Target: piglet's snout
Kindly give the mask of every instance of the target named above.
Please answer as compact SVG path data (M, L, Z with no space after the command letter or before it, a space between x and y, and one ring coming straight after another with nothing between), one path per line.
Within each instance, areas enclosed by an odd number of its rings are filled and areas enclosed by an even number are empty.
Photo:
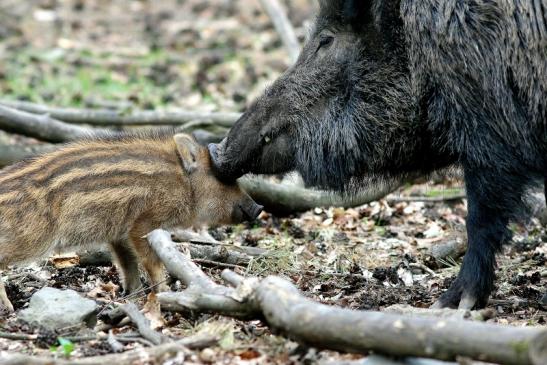
M248 205L244 205L240 206L241 209L244 215L247 220L253 220L257 218L262 211L264 207L261 205L257 204L253 202L252 204Z

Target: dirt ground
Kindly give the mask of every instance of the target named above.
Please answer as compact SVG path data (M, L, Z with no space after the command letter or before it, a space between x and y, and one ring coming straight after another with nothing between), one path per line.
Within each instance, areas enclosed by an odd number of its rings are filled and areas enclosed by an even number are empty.
M125 107L138 109L176 107L199 110L240 111L288 66L288 57L268 18L256 0L172 0L162 1L50 0L32 1L0 0L0 94L2 98L28 100L55 106ZM319 209L288 217L277 217L265 212L254 223L210 229L211 235L224 243L268 249L270 253L237 270L241 273L262 276L274 274L289 278L308 296L323 303L364 310L382 310L395 303L427 308L447 288L459 269L461 257L436 261L430 254L431 247L457 238L465 241L466 200L397 203L385 200L349 209L334 208ZM191 360L196 363L313 363L322 359L351 359L359 357L300 347L294 342L273 334L259 321L244 322L216 315L198 314L189 317L165 312L163 333L176 338L205 331L221 335L220 346L195 353ZM529 222L512 225L514 241L498 258L497 280L490 307L496 315L488 321L516 326L545 325L547 311L538 302L547 287L547 230L535 218ZM17 310L25 308L32 294L43 286L73 289L101 303L101 308L120 301L118 272L114 266L56 266L51 260L46 264L15 268L2 273L8 280L8 294ZM0 317L0 332L38 334L38 340L29 341L0 338L0 350L49 356L59 337L86 336L91 330L73 329L54 333L19 322L16 313ZM416 196L441 197L464 191L461 182L455 179L403 187L392 195L399 197ZM284 1L299 37L303 40L314 11L314 2L310 0ZM71 358L112 353L106 341L76 339ZM202 266L213 277L218 278L222 267ZM124 344L126 350L145 345L135 340ZM136 333L132 326L124 326L115 333ZM2 139L19 142L19 137L3 134ZM173 281L173 290L181 286Z

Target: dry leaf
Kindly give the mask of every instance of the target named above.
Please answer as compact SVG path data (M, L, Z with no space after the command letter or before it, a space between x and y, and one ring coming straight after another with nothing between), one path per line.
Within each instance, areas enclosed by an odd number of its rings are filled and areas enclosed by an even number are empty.
M71 267L73 267L79 265L79 257L77 256L57 256L59 257L55 257L51 258L51 261L55 268L60 269Z

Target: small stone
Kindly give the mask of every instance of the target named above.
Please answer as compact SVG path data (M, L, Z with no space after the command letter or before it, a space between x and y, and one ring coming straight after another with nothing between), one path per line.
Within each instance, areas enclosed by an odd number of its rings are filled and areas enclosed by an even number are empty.
M199 353L200 360L206 363L212 363L214 362L216 358L216 354L214 350L210 348L205 348Z
M76 292L72 290L61 290L49 287L45 287L35 293L32 297L28 308L19 312L19 318L24 321L30 324L34 324L52 330L83 324L90 326L96 322L96 314L97 304L92 300L84 298Z

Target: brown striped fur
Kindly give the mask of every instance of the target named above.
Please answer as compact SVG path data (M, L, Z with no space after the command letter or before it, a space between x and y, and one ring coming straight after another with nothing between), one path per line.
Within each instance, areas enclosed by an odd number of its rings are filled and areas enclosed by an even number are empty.
M209 153L190 137L182 134L158 133L147 135L132 135L121 138L88 140L68 145L58 150L11 166L0 172L0 270L9 265L33 261L52 252L76 246L91 246L108 242L123 274L124 289L129 293L141 287L138 265L139 261L149 276L152 286L163 282L163 265L151 250L144 236L155 228L193 227L205 225L231 223L244 217L258 214L259 208L237 185L226 185L218 181L210 171ZM9 307L3 286L0 282L0 299Z

